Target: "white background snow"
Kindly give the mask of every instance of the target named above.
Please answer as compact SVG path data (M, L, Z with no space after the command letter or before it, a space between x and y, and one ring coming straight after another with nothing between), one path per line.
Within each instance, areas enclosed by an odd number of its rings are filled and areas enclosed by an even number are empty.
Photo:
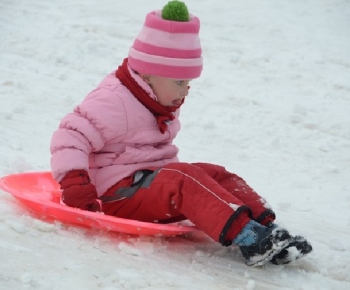
M269 202L277 214L278 222L295 234L305 235L312 243L314 250L308 257L292 265L281 267L271 265L261 268L248 268L236 247L223 248L199 232L191 237L163 238L141 237L107 233L37 220L8 193L0 191L0 289L104 289L338 289L350 289L350 12L350 0L304 0L284 1L262 0L236 0L196 1L186 0L190 11L201 18L201 36L205 66L201 78L192 82L192 87L181 114L183 129L176 140L181 160L191 162L200 161L217 163L240 175ZM106 75L121 63L149 11L162 8L167 1L57 0L0 0L0 176L18 172L49 170L49 146L51 135L62 118Z

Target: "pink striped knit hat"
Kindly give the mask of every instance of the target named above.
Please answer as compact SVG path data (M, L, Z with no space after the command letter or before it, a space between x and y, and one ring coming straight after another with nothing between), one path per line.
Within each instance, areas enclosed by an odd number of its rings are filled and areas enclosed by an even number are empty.
M201 55L202 51L199 37L200 21L196 16L189 14L189 21L183 21L166 20L162 18L162 10L150 12L146 17L145 22L141 30L129 51L128 59L128 63L131 68L139 73L142 73L175 79L193 79L199 77L201 73L203 65L203 61ZM179 1L172 1L168 3L175 2L186 5ZM184 6L186 11L188 7Z

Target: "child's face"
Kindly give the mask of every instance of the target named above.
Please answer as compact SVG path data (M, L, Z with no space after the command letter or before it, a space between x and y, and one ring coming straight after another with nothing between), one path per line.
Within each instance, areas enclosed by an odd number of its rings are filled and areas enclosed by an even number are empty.
M152 89L156 96L159 103L164 106L179 106L184 98L188 95L189 88L189 84L190 80L180 80L172 79L156 76L148 76L143 79L152 87Z

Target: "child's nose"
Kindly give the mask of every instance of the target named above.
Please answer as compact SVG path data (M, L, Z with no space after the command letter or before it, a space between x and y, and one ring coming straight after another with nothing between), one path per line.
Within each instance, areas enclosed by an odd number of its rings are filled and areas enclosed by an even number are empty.
M190 86L186 86L188 87L185 87L183 91L181 93L181 97L186 97L187 96L189 92Z

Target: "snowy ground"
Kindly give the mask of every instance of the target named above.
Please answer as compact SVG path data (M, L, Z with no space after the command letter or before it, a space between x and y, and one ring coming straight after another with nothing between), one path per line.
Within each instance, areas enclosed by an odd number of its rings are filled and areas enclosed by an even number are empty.
M202 77L192 83L191 93L182 111L183 130L177 139L182 161L203 161L221 164L245 178L274 207L280 223L295 233L303 234L313 243L314 251L309 257L293 265L282 267L270 265L263 268L250 268L245 266L237 248L223 248L201 234L191 236L166 239L109 234L44 222L36 219L7 193L0 191L0 289L75 289L308 289L350 289L350 64L350 0L297 0L293 1L247 0L187 1L189 10L200 17L202 22L201 34L205 63ZM147 12L162 7L166 1L58 0L0 0L0 176L16 172L49 170L49 144L51 135L61 117L71 110L104 76L119 65L140 28Z

